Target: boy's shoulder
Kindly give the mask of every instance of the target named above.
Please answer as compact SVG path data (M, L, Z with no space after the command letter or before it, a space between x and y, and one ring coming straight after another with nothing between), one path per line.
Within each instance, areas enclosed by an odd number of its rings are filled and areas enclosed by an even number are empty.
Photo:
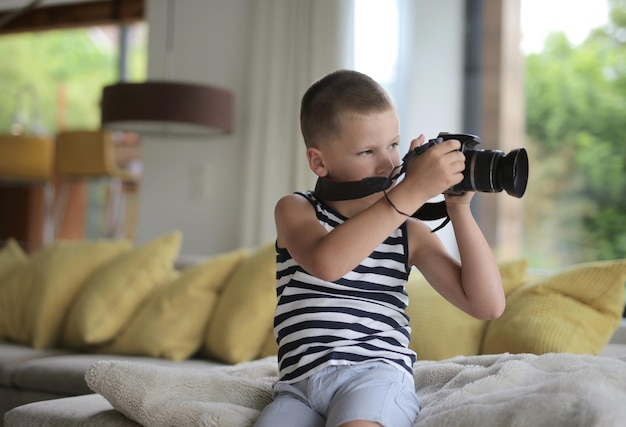
M299 203L306 202L310 203L316 200L312 192L308 191L297 191L292 193L284 195L277 201L276 205L288 203Z
M308 192L295 192L283 196L278 200L275 206L275 212L289 211L307 208L310 209L311 205L315 205L315 200L313 195Z

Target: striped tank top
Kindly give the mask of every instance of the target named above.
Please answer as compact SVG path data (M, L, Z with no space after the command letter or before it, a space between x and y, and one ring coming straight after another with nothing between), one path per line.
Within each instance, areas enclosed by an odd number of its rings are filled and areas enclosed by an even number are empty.
M330 365L356 364L371 361L384 361L412 375L412 367L416 360L416 354L408 348L410 336L409 320L405 312L408 302L408 296L404 287L409 276L407 230L406 221L353 270L337 281L328 282L311 275L295 262L286 249L277 247L277 294L278 300L274 322L274 331L279 347L278 359L280 381L290 383L300 381ZM298 193L307 198L315 210L320 223L329 231L347 219L316 198L311 192Z

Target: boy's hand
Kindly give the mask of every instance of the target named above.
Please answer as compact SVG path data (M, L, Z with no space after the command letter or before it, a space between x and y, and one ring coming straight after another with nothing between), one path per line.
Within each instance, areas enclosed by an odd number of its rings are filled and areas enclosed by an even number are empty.
M471 200L476 192L471 191L467 191L460 195L448 194L444 193L445 202L447 206L453 205L470 204Z
M451 139L432 146L420 155L409 159L406 168L405 181L415 189L420 191L428 198L434 197L444 192L452 186L461 182L463 178L463 171L465 167L465 158L464 153L460 152L461 144L458 140ZM411 142L410 151L422 145L425 141L424 134Z

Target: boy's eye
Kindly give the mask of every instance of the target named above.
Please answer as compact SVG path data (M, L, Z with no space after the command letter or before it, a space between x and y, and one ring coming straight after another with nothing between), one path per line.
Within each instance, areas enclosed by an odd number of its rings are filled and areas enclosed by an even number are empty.
M371 155L373 152L373 150L365 150L358 153L359 156L364 156Z
M397 149L398 149L399 145L399 143L397 142L393 143L389 146L389 151L393 151Z

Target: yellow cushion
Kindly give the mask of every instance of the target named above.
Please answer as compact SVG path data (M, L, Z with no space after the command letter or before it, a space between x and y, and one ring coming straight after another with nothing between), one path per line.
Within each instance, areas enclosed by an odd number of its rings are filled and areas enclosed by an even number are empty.
M256 358L262 358L278 354L278 346L273 329L267 336L259 354Z
M507 295L524 284L527 280L528 260L524 258L512 260L503 261L498 264L502 280L504 291Z
M209 317L213 311L219 293L236 267L245 256L247 251L239 249L231 252L214 256L201 263L186 269L170 283L158 289L137 312L126 327L112 343L102 348L98 348L99 352L123 354L135 354L179 360L187 359L201 347Z
M3 284L2 280L5 276L8 277L13 270L17 270L22 264L26 263L28 259L28 255L24 252L15 239L9 238L5 246L0 251L0 288ZM2 332L3 323L2 318L3 315L0 312L0 340L4 335Z
M490 321L486 331L483 346L483 353L530 353L541 354L551 352L558 352L598 354L608 342L621 320L624 304L623 294L626 277L626 259L578 264L544 278L539 278L531 281L512 293L507 298L507 306L501 318Z
M207 336L203 349L204 354L218 359L228 363L237 363L254 359L259 353L269 333L273 327L273 317L276 303L275 266L275 247L273 242L258 249L240 263L225 286L215 309L215 313L209 322Z
M0 316L2 325L0 329L5 337L24 344L29 344L36 348L52 347L58 344L58 340L65 314L72 301L90 275L101 266L117 255L131 247L131 243L127 241L57 241L35 253L31 258L16 271L11 272L0 288Z
M480 346L487 322L473 317L460 310L437 293L420 273L414 270L411 274L406 287L410 302L406 312L410 318L410 325L412 329L410 346L417 354L419 360L440 360L459 355L479 355ZM499 262L499 268L502 278L505 291L520 285L526 275L527 259Z
M14 238L9 238L5 246L0 251L0 286L2 286L1 279L12 270L26 262L28 258L27 254L26 254Z
M440 294L435 291L421 274L417 272L412 272L406 287L410 302L407 311L410 319L411 333L410 348L416 352L419 360L440 360L459 355L477 355L486 322L475 318L465 313L443 298Z
M87 282L70 308L64 330L63 341L64 345L70 348L82 348L93 345L105 343L113 339L128 322L142 302L152 293L154 289L165 281L173 269L173 264L179 252L182 235L178 230L145 244L115 258L98 270Z

